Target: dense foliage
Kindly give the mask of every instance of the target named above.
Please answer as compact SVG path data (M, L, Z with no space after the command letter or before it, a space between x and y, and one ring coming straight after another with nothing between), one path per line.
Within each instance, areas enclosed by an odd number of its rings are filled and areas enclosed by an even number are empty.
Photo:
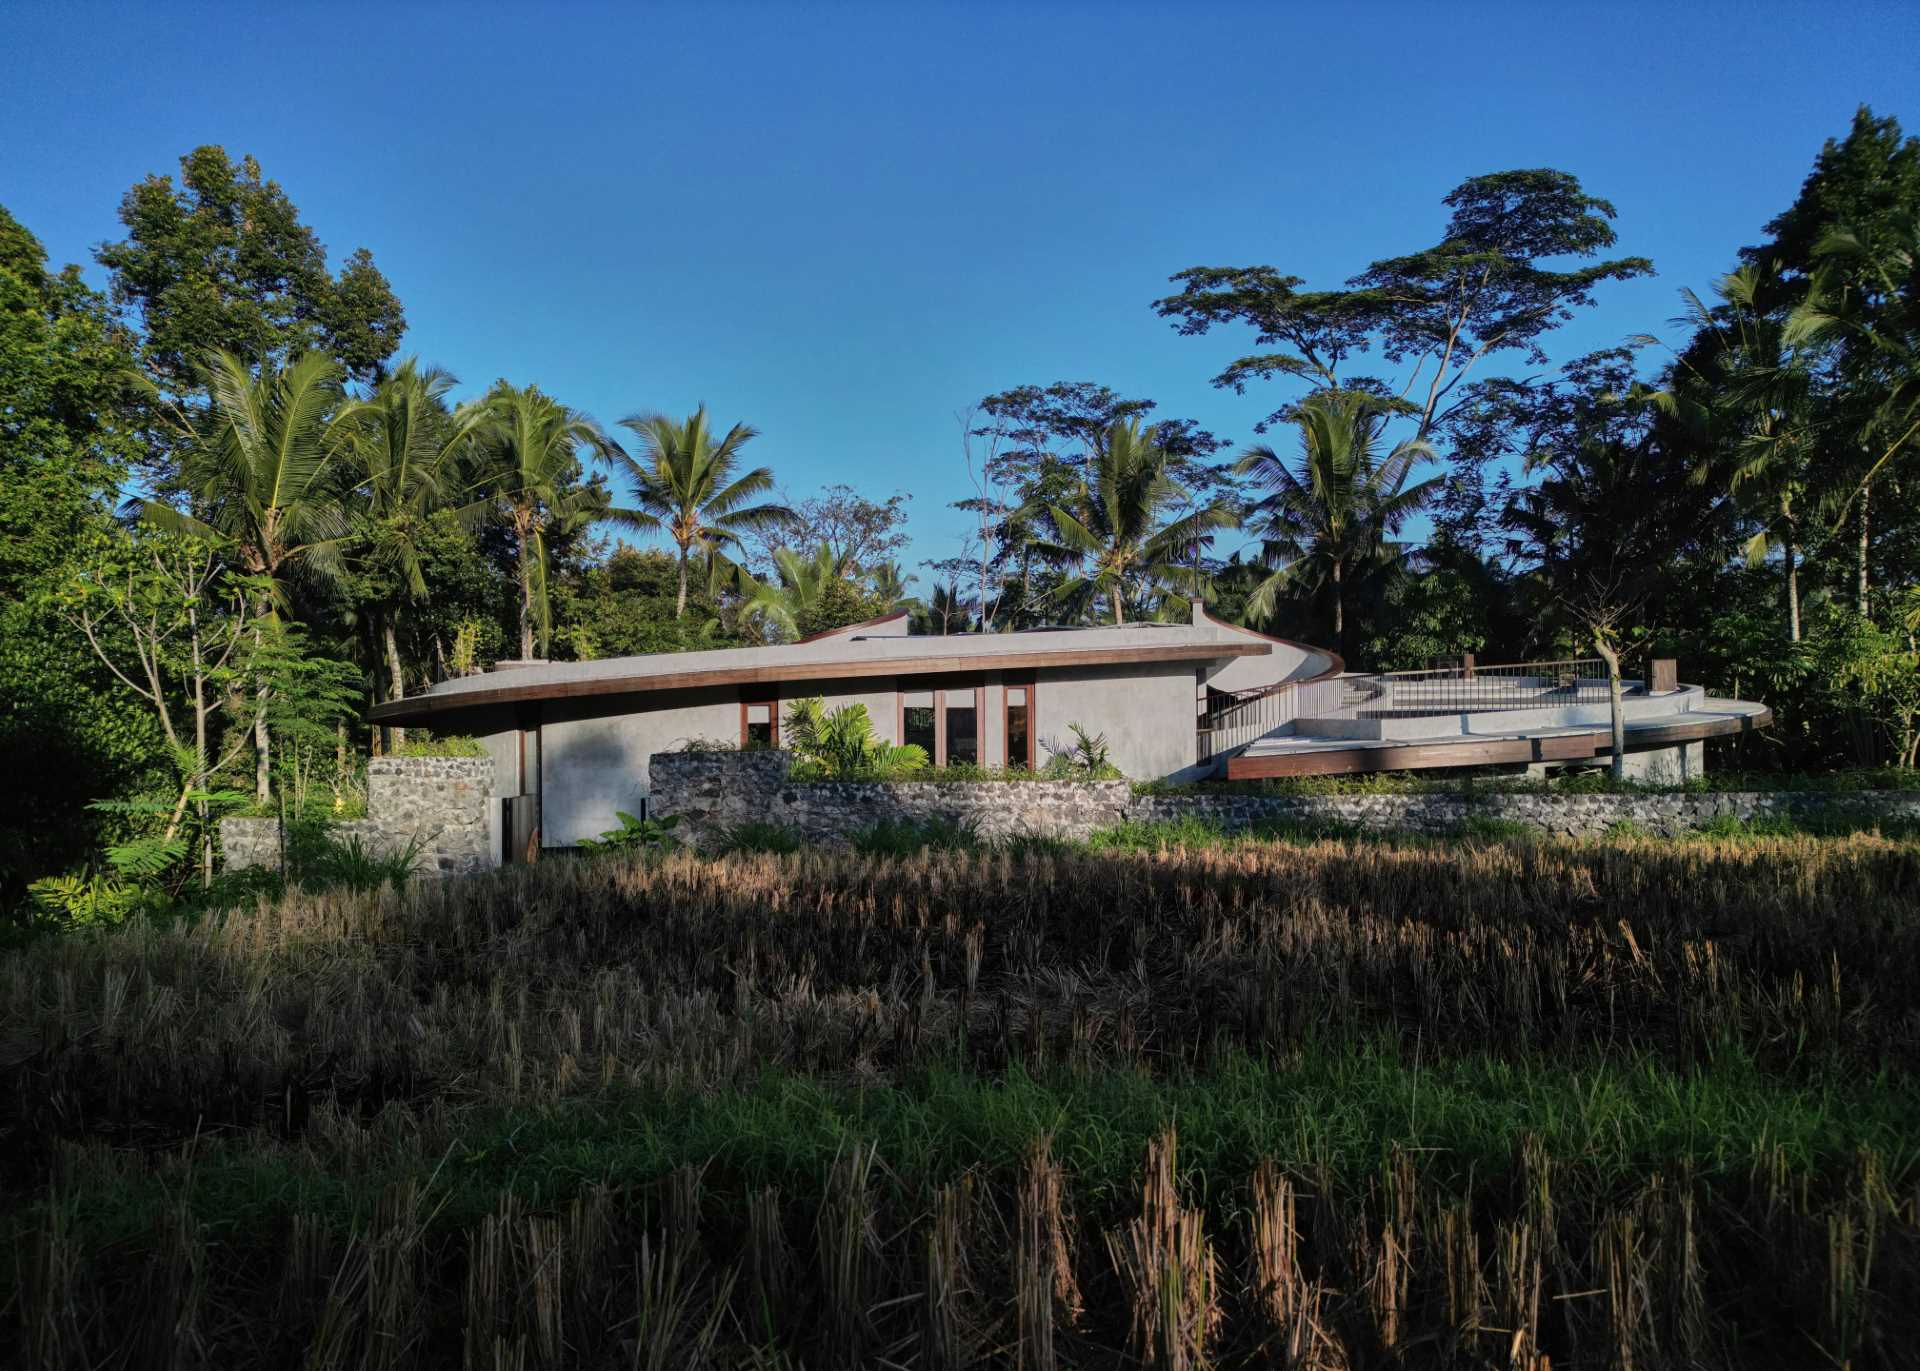
M1470 651L1483 659L1677 656L1688 679L1771 703L1778 726L1728 745L1742 768L1912 767L1920 756L1920 531L1913 496L1920 424L1920 142L1864 108L1754 245L1728 248L1729 275L1682 292L1684 337L1557 359L1556 329L1649 262L1614 253L1616 209L1564 170L1513 170L1471 177L1446 196L1436 239L1322 286L1266 265L1188 266L1154 308L1202 353L1221 339L1245 353L1214 364L1220 387L1271 386L1277 403L1249 447L1095 381L1016 385L977 400L962 422L971 533L915 590L906 568L908 493L837 486L789 495L753 425L639 409L610 430L531 380L498 381L462 401L458 379L402 353L405 310L366 249L335 266L287 192L253 160L204 146L126 192L123 237L97 249L107 291L49 267L30 231L0 211L0 740L10 764L0 902L13 908L33 878L102 876L116 845L185 842L172 885L206 866L216 793L340 814L355 804L364 756L406 743L403 730L367 730L365 706L512 657L586 658L778 641L908 610L919 633L1183 618L1193 598L1262 630L1337 646L1353 668L1414 668ZM99 569L152 555L135 523L200 542L212 560L158 656L234 640L218 670L166 669L154 701L131 618L96 614L90 640L74 605L107 603Z

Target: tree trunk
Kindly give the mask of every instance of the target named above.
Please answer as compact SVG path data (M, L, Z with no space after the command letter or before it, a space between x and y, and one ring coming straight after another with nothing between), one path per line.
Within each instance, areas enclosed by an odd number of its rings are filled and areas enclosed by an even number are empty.
M270 688L263 682L256 687L255 702L256 715L253 726L254 743L256 755L256 803L263 805L269 800L271 792L270 739L266 713ZM261 650L261 634L257 625L254 634L254 643L256 654ZM256 620L270 608L266 605L256 606Z
M397 640L396 622L400 611L397 607L384 620L384 637L390 683L390 699L397 702L405 698L404 676ZM390 749L396 752L406 742L406 729L401 726L393 726L389 733Z
M1790 642L1800 643L1802 634L1798 578L1797 548L1790 532L1784 543L1787 594L1789 619Z
M679 550L677 595L676 604L676 620L683 619L688 596L688 574L689 550L686 545L682 545Z
M1332 564L1331 578L1333 586L1334 610L1333 630L1336 646L1343 652L1345 651L1344 628L1344 601L1341 564L1337 561Z
M1868 564L1870 531L1869 510L1870 485L1863 487L1860 493L1859 512L1859 530L1856 563L1856 610L1863 619L1869 615L1868 600L1869 581Z
M1611 747L1610 775L1617 781L1624 778L1625 764L1623 690L1618 652L1598 632L1592 636L1596 648L1608 667Z
M529 557L529 536L524 524L518 524L516 528L520 577L520 618L521 660L533 660L533 638L532 573Z

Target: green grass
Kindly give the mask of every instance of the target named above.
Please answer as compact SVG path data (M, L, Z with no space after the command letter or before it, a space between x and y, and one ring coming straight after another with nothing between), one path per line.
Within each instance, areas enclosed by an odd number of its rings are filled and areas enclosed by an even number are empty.
M971 850L985 845L972 825L958 820L937 817L918 820L911 819L883 821L855 831L848 840L855 851L870 855L910 856L925 850Z
M768 821L751 821L734 826L725 832L717 846L717 852L721 854L789 854L799 851L805 844L800 834L788 826Z
M458 1228L481 1218L510 1190L535 1208L554 1209L586 1185L644 1186L683 1166L703 1167L709 1192L738 1195L765 1184L797 1197L818 1194L834 1158L853 1142L873 1142L897 1185L914 1192L969 1172L1011 1177L1033 1140L1045 1134L1074 1179L1077 1201L1092 1215L1110 1219L1133 1201L1140 1156L1152 1135L1177 1125L1183 1170L1195 1192L1232 1209L1258 1161L1271 1156L1298 1174L1316 1174L1344 1193L1362 1193L1395 1146L1421 1152L1423 1177L1458 1195L1509 1167L1524 1138L1538 1139L1556 1159L1561 1181L1602 1191L1619 1181L1683 1169L1704 1181L1739 1184L1764 1154L1776 1156L1798 1175L1839 1175L1863 1147L1880 1151L1895 1187L1913 1176L1920 1154L1920 1094L1899 1081L1826 1071L1795 1082L1757 1070L1733 1052L1690 1074L1634 1056L1576 1061L1471 1055L1410 1062L1391 1044L1379 1040L1300 1051L1283 1067L1229 1053L1213 1069L1158 1079L1136 1072L1010 1071L989 1079L952 1066L928 1068L895 1085L864 1089L775 1070L725 1092L619 1089L546 1106L476 1109L452 1122L445 1144L419 1150L403 1132L376 1156L354 1159L308 1150L206 1142L186 1175L127 1172L69 1196L70 1218L91 1243L138 1239L165 1205L182 1201L217 1235L263 1237L296 1210L344 1228L369 1210L383 1186L410 1176L424 1185L441 1222Z

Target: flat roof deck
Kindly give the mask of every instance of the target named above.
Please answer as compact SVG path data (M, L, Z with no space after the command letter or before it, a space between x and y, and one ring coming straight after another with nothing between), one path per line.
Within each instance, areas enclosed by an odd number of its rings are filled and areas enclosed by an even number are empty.
M1458 731L1426 738L1341 739L1276 733L1261 737L1227 760L1226 777L1231 780L1581 760L1610 755L1612 748L1610 723L1466 734ZM1686 710L1625 721L1629 750L1678 744L1753 731L1771 723L1771 712L1765 705L1745 701L1705 698Z

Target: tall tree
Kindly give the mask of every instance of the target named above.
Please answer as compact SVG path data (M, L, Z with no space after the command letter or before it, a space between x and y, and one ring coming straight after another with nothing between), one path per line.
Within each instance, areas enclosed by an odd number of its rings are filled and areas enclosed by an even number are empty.
M191 513L161 501L136 502L148 522L201 538L227 540L243 573L263 579L265 599L256 609L255 622L272 623L289 605L294 577L336 578L347 533L346 511L337 493L341 430L338 421L344 399L339 364L322 353L303 354L281 368L267 363L256 376L241 357L222 352L209 355L202 368L212 395L212 411L197 419L179 476ZM255 709L256 799L266 801L271 783L267 688L263 683Z
M712 567L723 563L729 551L738 551L744 534L792 524L795 513L780 503L752 501L774 489L771 470L763 466L740 473L740 449L757 435L757 430L737 422L716 443L704 406L681 422L659 414L633 414L620 422L640 440L643 456L637 459L612 445L604 453L633 485L633 506L610 511L609 518L637 531L664 531L677 548L679 565L676 617L684 617L690 564L696 552Z
M1184 562L1192 546L1216 530L1236 526L1239 517L1224 505L1212 504L1169 519L1168 513L1189 501L1189 492L1167 473L1168 458L1153 427L1142 428L1138 420L1114 420L1089 466L1087 480L1068 503L1049 503L1046 513L1055 537L1041 548L1045 555L1079 563L1079 571L1059 587L1058 599L1084 613L1103 600L1116 625L1126 622L1127 599L1166 588L1197 594L1204 588L1204 577Z
M463 469L476 433L488 417L485 405L472 405L450 414L446 398L455 382L451 374L407 360L378 386L371 398L350 408L343 418L345 448L351 460L356 500L351 529L354 546L383 589L374 609L387 663L390 699L404 698L405 683L400 646L400 623L405 605L425 599L428 592L423 566L423 544L433 531L433 515L447 509L469 524L486 512L486 498L464 499ZM404 730L394 729L394 742L404 742Z
M607 494L599 481L581 482L580 450L603 455L613 446L592 420L562 405L532 386L517 388L499 381L484 401L486 411L474 434L478 455L478 486L494 503L514 543L519 593L518 624L520 658L533 659L536 629L543 652L551 635L552 619L548 594L549 542L560 534L572 533L608 516Z
M42 597L65 580L74 556L107 524L125 471L139 457L140 400L128 379L133 370L132 335L114 320L108 301L85 285L77 267L49 271L40 241L0 207L0 703L0 773L18 780L0 792L0 908L10 908L31 879L70 865L91 847L103 817L86 806L101 795L142 790L166 773L167 747L158 725L93 658L82 641L40 606Z
M364 247L351 255L337 276L328 269L326 251L281 187L248 155L236 164L222 147L206 144L181 157L178 184L171 176L151 175L128 191L119 210L128 238L99 247L96 258L112 273L113 299L134 312L143 331L142 360L164 387L177 394L199 389L198 362L210 349L231 353L252 366L281 365L302 352L325 352L353 379L374 380L398 345L406 323L400 302Z
M1513 352L1532 366L1547 363L1541 338L1590 303L1599 284L1651 273L1651 263L1640 257L1616 258L1556 271L1541 262L1562 257L1592 258L1615 243L1612 204L1587 194L1576 177L1550 168L1503 172L1471 178L1443 199L1452 212L1442 241L1422 251L1374 262L1339 290L1299 291L1305 280L1267 267L1191 267L1171 277L1184 288L1154 305L1184 335L1202 335L1218 324L1239 323L1254 328L1260 348L1285 347L1241 357L1216 376L1214 384L1240 392L1250 380L1284 375L1305 380L1314 389L1379 390L1402 402L1415 421L1415 438L1425 438L1444 415L1449 398L1483 358ZM1343 374L1349 360L1370 350L1406 371L1396 384ZM1269 416L1261 428L1289 416L1285 408Z
M1770 271L1777 288L1766 306L1776 315L1807 306L1809 294L1818 294L1797 336L1808 339L1824 338L1839 345L1837 384L1827 390L1833 431L1845 444L1826 458L1842 493L1839 511L1854 527L1856 607L1867 613L1874 494L1888 448L1884 409L1876 402L1863 402L1862 389L1889 361L1868 339L1896 336L1901 291L1887 289L1885 247L1911 237L1913 224L1920 221L1920 140L1903 134L1898 121L1860 106L1845 139L1827 141L1792 205L1766 225L1767 241L1742 250L1746 262ZM1852 337L1818 327L1820 316L1844 316L1855 329Z
M1672 365L1670 386L1652 397L1674 419L1693 428L1703 455L1694 472L1697 481L1722 484L1757 529L1747 544L1748 560L1757 565L1775 550L1781 552L1789 641L1801 641L1800 567L1806 536L1803 530L1815 456L1814 359L1788 336L1781 319L1765 312L1764 301L1776 297L1771 270L1749 264L1716 282L1717 304L1709 306L1690 290L1683 292L1696 335Z
M1265 443L1248 448L1239 461L1239 471L1264 492L1251 507L1247 528L1260 540L1262 564L1271 570L1248 600L1246 615L1251 622L1270 621L1283 590L1326 590L1331 600L1333 636L1338 647L1347 646L1346 606L1354 587L1365 578L1402 564L1412 549L1394 538L1404 522L1432 499L1440 484L1439 477L1408 485L1415 464L1433 455L1424 440L1409 437L1381 456L1382 432L1389 405L1364 393L1332 391L1312 394L1295 409L1293 421L1299 432L1300 456L1292 466Z

